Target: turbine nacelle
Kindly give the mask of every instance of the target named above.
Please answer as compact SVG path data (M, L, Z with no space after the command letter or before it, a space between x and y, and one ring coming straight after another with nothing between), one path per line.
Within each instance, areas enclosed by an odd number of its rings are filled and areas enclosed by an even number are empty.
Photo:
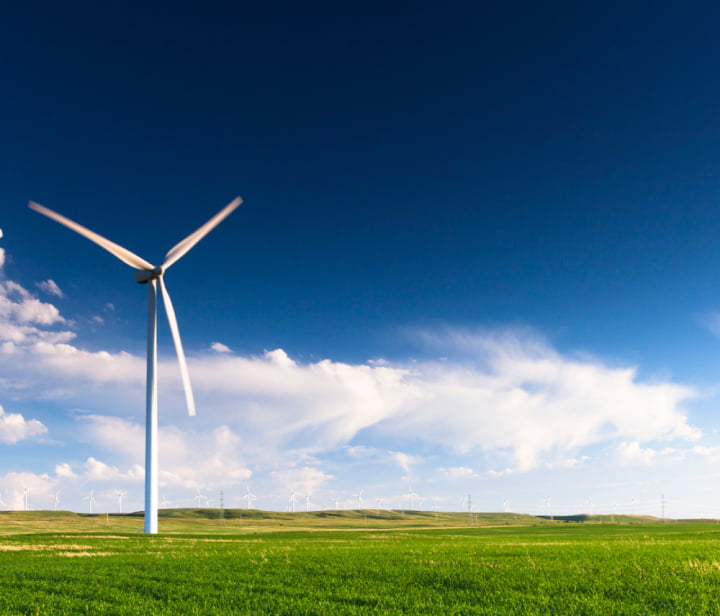
M164 272L162 266L157 266L150 270L140 270L136 271L134 275L135 279L138 284L145 284L162 276Z

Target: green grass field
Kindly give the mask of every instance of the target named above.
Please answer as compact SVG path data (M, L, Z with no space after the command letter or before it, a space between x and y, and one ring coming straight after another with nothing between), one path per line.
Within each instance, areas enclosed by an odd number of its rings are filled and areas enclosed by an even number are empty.
M257 512L227 512L223 525L217 511L165 511L157 537L138 534L140 516L92 516L46 512L0 513L0 614L307 614L340 615L349 614L638 615L720 614L720 526L715 524L601 523L552 522L526 516L489 514L470 521L467 514L438 514L415 512L325 512L321 514L277 514Z

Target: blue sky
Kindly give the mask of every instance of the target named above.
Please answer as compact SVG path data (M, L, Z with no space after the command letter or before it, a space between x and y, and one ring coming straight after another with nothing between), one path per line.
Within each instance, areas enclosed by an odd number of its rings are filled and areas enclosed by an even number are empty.
M409 506L408 487L424 498L423 506L459 510L462 496L472 493L475 510L546 511L548 497L555 513L630 511L659 515L663 494L669 515L718 515L720 308L716 265L720 252L718 80L717 7L711 3L580 6L570 3L492 7L462 2L445 8L431 3L280 4L265 8L210 4L188 7L10 7L0 25L1 74L6 93L0 101L0 284L0 495L8 508L20 508L26 486L32 508L50 508L59 489L62 507L81 511L92 488L101 510L117 508L116 490L127 491L124 508L142 508L145 293L127 267L89 242L26 208L29 198L56 210L154 262L239 193L246 202L167 274L198 398L198 418L185 417L167 326L161 320L161 501L189 507L198 490L239 507L248 485L264 509L286 509L290 490L311 496L313 507L352 506L362 489L364 505Z

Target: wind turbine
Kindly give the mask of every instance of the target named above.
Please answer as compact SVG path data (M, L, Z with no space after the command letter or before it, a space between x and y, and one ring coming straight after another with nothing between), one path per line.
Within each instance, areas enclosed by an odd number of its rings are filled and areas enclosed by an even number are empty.
M295 511L295 498L296 494L292 488L290 490L290 496L289 500L291 505L291 512L294 513Z
M363 490L360 490L359 494L354 495L357 499L357 509L360 510L362 509L362 500Z
M419 496L413 491L411 486L409 486L409 489L408 494L410 498L410 510L413 510L414 498Z
M24 489L24 511L28 511L29 507L28 506L28 496L29 490L26 486Z
M155 266L132 252L48 208L31 201L28 207L76 232L103 248L128 265L136 269L135 279L138 284L148 284L147 368L145 484L145 509L144 532L151 534L158 533L157 513L158 508L157 385L157 286L159 286L178 360L189 415L195 415L195 405L186 362L174 309L162 277L167 269L194 247L197 243L241 204L243 199L237 197L199 228L173 247L166 255L162 266Z
M119 513L121 514L123 513L122 502L123 496L127 495L127 492L125 491L116 490L116 495L118 496L119 504Z
M250 509L251 505L253 502L257 497L252 493L251 492L248 485L246 485L246 492L244 496L246 500L246 509Z
M201 502L204 498L207 502L207 498L205 496L201 495L201 492L199 488L197 490L197 494L193 499L193 500L197 500L197 508L201 508Z
M89 504L89 513L92 514L93 512L93 502L97 502L94 498L94 490L92 489L91 488L89 496L83 497L83 500L88 500Z
M309 512L310 504L310 495L308 494L305 495L306 509L306 513Z
M57 511L57 508L60 502L59 495L60 491L58 489L55 493L53 501L53 505L54 511Z

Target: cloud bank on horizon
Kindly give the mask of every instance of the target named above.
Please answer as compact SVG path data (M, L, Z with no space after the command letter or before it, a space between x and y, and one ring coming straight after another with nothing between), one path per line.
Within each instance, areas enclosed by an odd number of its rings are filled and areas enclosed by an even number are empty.
M690 423L684 404L699 394L693 388L666 380L640 381L636 368L611 366L598 359L563 355L530 330L474 331L449 328L414 332L415 336L444 359L395 362L376 360L360 365L327 360L302 363L278 348L253 357L236 355L221 341L205 346L213 351L188 356L200 413L196 421L184 418L180 384L174 357L161 360L160 397L161 486L167 489L240 485L263 472L270 481L292 483L299 493L314 494L334 478L327 460L342 453L364 452L361 458L382 458L409 476L427 453L440 460L444 454L485 462L447 469L439 462L437 471L452 479L478 475L470 466L484 466L483 473L527 472L538 467L582 463L586 448L600 444L614 445L618 456L643 464L662 453L640 445L661 441L698 441L702 431ZM143 474L144 412L143 400L145 359L126 352L89 351L76 341L82 332L53 304L41 300L20 283L8 279L0 268L0 401L0 442L19 449L24 445L62 441L66 449L53 448L34 469L0 475L0 498L20 509L24 486L45 500L60 487L102 482L141 482ZM51 401L54 415L44 412L42 421L17 410L41 405ZM63 299L64 293L50 280L34 285L51 298ZM72 452L74 439L92 450L83 460Z

